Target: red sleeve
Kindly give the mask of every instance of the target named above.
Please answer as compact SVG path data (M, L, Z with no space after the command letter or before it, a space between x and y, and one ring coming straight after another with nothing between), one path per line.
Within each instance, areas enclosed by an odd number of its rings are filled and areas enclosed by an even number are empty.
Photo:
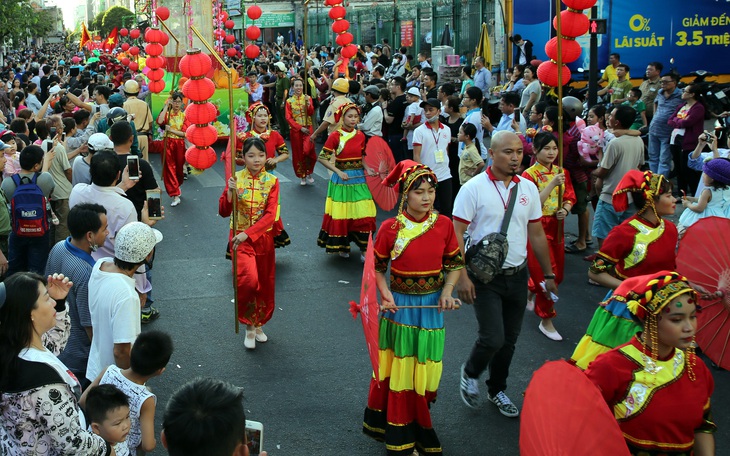
M276 130L272 130L268 141L273 145L273 151L274 155L270 158L275 158L277 154L287 153L288 155L288 150L284 139L282 135Z
M518 135L523 145L523 154L528 155L526 156L531 156L534 154L532 146L532 144L527 141L526 137L522 134Z
M297 123L294 118L293 115L290 101L288 99L285 104L285 117L291 129L299 131L300 129L301 131L302 126Z
M261 218L250 227L244 231L253 243L254 242L272 227L275 221L279 202L279 180L277 179L268 196L264 213Z
M577 199L570 177L570 173L567 169L563 169L565 176L565 187L563 195L563 202L567 201L571 203L571 205L576 205Z
M597 255L603 258L614 264L617 264L626 257L633 247L635 230L627 224L631 218L612 229L603 243Z
M538 184L535 181L533 176L526 171L524 171L521 176L522 177L536 185Z
M308 100L308 104L307 113L310 117L311 116L314 114L314 106L312 97L309 97Z
M224 189L222 194L219 199L219 215L222 217L228 217L232 214L233 202L229 202L227 197L228 185Z
M627 382L624 376L623 356L616 351L612 350L596 358L586 369L585 374L594 384L599 390L603 398L610 407L614 404L621 400L625 393Z
M375 264L375 268L377 272L384 273L387 271L387 266L390 259L390 252L393 247L395 239L395 232L391 227L395 221L395 218L389 218L382 223L377 233L374 244Z
M326 151L330 154L336 150L339 145L339 133L336 131L329 135L323 147L322 152Z

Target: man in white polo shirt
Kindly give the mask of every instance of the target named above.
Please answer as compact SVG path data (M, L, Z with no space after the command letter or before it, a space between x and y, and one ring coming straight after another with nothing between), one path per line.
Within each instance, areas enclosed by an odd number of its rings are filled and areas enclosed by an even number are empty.
M449 160L447 149L451 139L450 129L441 123L439 118L440 108L440 101L435 98L430 98L420 104L426 114L424 124L416 128L413 135L413 160L425 165L432 169L438 180L436 191L435 208L443 215L451 218L453 205L452 188L450 179L452 178L449 166Z
M513 132L501 131L494 134L489 151L492 164L486 171L468 181L460 190L455 201L453 223L462 254L466 252L463 239L467 229L472 242L477 242L489 234L499 231L509 204L510 192L517 185L516 200L507 233L509 248L502 272L487 284L471 280L464 269L457 285L458 296L466 303L473 303L479 327L477 340L467 361L461 368L461 396L468 407L475 408L480 404L478 378L489 365L488 399L495 404L503 415L516 418L520 412L504 392L515 345L520 332L527 299L528 272L526 266L528 239L544 273L547 292L558 294L550 261L547 241L540 221L542 213L539 193L535 185L519 176L518 172L523 154L523 146L518 136Z

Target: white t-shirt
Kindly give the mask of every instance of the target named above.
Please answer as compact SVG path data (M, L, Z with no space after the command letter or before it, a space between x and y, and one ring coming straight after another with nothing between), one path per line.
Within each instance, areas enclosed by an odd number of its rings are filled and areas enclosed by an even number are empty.
M481 121L482 113L480 108L475 108L468 111L465 117L463 124L472 124L477 128L476 139L478 139L481 157L486 161L488 158L488 148L485 146L483 137L484 131ZM464 144L463 142L459 144L459 157L463 152L464 148Z
M452 177L450 172L449 163L449 159L447 149L451 139L450 129L438 122L439 130L434 131L428 121L414 130L413 141L414 146L421 145L420 162L430 168L435 174L440 183Z
M113 263L113 258L101 258L95 264L89 280L89 303L93 332L93 337L88 360L86 378L92 381L101 373L104 368L115 363L113 351L114 344L133 343L141 331L141 309L139 297L135 289L135 279L122 274L106 272L99 269L103 263Z
M491 167L486 171L474 177L464 184L457 195L454 205L453 218L468 225L467 231L473 242L477 242L489 234L500 231L506 210L508 206L510 193L513 186L518 184L517 198L508 229L507 238L509 245L508 255L503 267L508 268L522 265L526 261L528 234L527 229L528 223L539 223L542 216L542 211L539 194L536 186L531 182L519 176L514 176L507 189L502 181L491 180Z
M524 89L521 96L520 109L526 107L530 99L531 94L534 93L536 94L536 98L534 102L535 103L539 102L541 93L541 88L540 81L534 80Z
M424 121L424 116L425 116L423 108L420 107L420 101L415 101L417 102L410 103L406 108L404 115L404 122L409 116L413 115L412 125L422 124ZM407 131L408 150L413 150L413 141L415 129Z

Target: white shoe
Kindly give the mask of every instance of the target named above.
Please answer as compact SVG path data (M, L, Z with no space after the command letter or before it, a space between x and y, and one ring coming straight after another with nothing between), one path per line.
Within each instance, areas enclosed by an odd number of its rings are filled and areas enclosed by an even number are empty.
M316 182L315 181L311 174L306 177L306 182L311 185L312 185Z
M347 252L339 252L339 256L343 258L349 258L350 256L351 255Z
M267 336L263 331L262 327L257 327L255 331L255 338L256 342L264 343L268 341L268 337Z
M526 307L526 310L530 312L534 311L535 307L535 297L531 298L533 299L528 299Z
M256 339L257 339L255 330L248 330L247 328L246 333L246 337L244 341L244 346L248 349L255 349L256 343Z
M300 185L302 186L306 186L307 183L305 178L302 178L300 181Z
M548 331L543 325L542 320L539 325L539 330L548 338L554 341L562 341L563 339L561 335L555 330L556 331Z
M179 205L181 202L181 200L179 196L174 196L171 203L171 207L175 207Z

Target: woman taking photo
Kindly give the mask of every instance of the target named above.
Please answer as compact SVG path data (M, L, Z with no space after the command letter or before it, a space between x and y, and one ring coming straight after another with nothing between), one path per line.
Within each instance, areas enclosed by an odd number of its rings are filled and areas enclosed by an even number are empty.
M63 275L55 274L47 279L33 273L19 272L0 284L0 394L0 413L2 424L0 428L0 453L9 456L62 455L109 455L114 453L111 447L99 436L87 431L87 424L77 404L81 393L79 382L56 356L64 347L70 328L70 321L66 311L65 299L72 284Z
M383 313L380 320L379 359L379 381L371 380L368 401L364 416L363 430L365 434L385 443L388 455L409 455L415 450L424 455L442 455L442 449L432 424L429 408L436 398L441 375L445 336L443 311L453 309L457 301L452 296L454 286L464 265L451 220L433 211L436 192L437 178L430 168L410 160L404 160L397 165L384 181L384 185L393 186L400 183L401 201L398 215L383 222L378 232L374 246L376 283L382 297ZM390 284L385 281L390 262Z
M185 155L185 131L189 125L186 119L183 109L183 93L174 91L171 96L166 102L157 119L158 125L164 128L165 148L164 152L165 164L163 171L163 179L166 191L172 199L171 206L175 207L180 204L181 186L184 179Z
M509 81L505 86L503 90L505 92L515 92L519 95L521 95L526 86L527 82L523 78L525 67L524 65L515 65L513 69L512 75Z
M312 99L309 95L303 94L303 80L295 77L292 81L292 96L286 100L285 116L290 128L292 155L292 163L296 177L300 177L300 185L314 185L313 170L317 160L317 156L314 150L314 144L308 139L312 132L312 117L314 113L314 107Z

